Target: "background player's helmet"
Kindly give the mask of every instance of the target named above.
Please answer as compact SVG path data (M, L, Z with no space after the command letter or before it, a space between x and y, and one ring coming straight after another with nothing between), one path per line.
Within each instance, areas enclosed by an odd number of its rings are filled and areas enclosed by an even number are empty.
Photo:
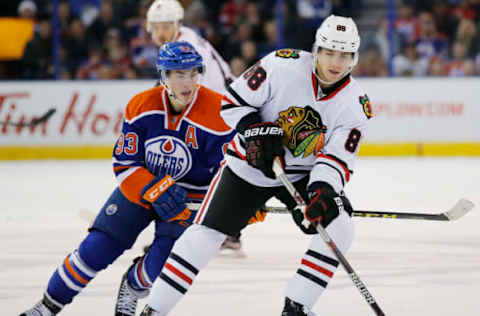
M170 42L162 45L159 50L156 64L157 70L160 74L160 79L163 85L164 85L168 88L167 80L168 72L172 70L198 69L199 74L204 74L203 58L190 43L183 41L179 42Z
M184 17L184 10L180 3L176 0L155 0L151 5L147 12L147 32L151 32L151 23L156 22L175 22L176 33L178 33L179 23Z
M358 51L360 44L360 38L357 27L352 18L341 17L340 16L331 15L325 19L317 30L315 37L315 42L313 46L314 62L314 70L316 66L316 54L320 47L338 51L354 53L352 62L347 73L351 72L358 61Z

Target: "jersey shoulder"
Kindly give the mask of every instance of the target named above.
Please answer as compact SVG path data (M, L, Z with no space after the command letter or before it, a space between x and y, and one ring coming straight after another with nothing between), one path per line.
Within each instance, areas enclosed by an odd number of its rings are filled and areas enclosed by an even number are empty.
M224 122L224 121L220 114L222 100L224 96L204 86L200 86L195 103L187 117L196 124L209 130L216 133L227 133L233 130Z
M354 118L361 121L366 121L373 117L372 106L369 98L357 80L350 76L349 80L350 80L349 84L339 96L339 97L343 99L339 102L347 104Z
M261 61L262 63L271 67L285 69L299 68L300 67L302 68L307 67L311 69L313 62L313 57L311 53L303 50L288 48L284 48L272 52L265 56Z
M190 43L199 53L207 48L207 41L192 29L188 27L184 26L183 25L180 29L180 35L178 39L180 41L186 41Z
M125 112L125 117L127 121L131 121L138 117L147 112L154 111L164 111L163 96L164 88L163 86L159 86L144 91L134 96L127 105Z

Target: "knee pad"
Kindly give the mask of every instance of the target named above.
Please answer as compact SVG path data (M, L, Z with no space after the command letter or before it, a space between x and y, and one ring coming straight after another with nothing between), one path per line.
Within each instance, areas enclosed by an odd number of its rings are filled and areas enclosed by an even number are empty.
M91 269L95 270L97 272L106 268L110 264L114 262L126 249L119 241L113 238L107 233L99 231L91 231L79 246L78 251L79 258Z
M98 214L90 230L96 230L104 232L120 242L127 249L131 248L139 235L155 218L155 214L154 212L134 203L129 201L121 192L118 187L111 195Z

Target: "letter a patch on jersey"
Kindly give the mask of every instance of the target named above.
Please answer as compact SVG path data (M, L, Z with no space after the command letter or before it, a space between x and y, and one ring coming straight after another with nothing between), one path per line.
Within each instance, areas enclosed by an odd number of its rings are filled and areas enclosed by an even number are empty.
M362 106L364 112L368 119L372 118L373 116L373 114L370 101L366 93L364 96L359 96L359 101Z
M197 139L196 135L196 131L195 127L191 126L189 126L185 137L185 142L187 146L190 146L195 149L198 149Z

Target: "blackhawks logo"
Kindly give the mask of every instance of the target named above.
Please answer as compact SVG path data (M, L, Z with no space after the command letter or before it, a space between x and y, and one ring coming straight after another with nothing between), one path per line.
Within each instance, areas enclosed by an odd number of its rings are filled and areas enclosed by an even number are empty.
M282 128L284 132L284 137L283 141L295 158L303 154L303 159L315 152L315 154L323 147L325 139L325 135L327 128L322 122L320 115L310 106L302 107L297 107L291 106L286 110L279 113L279 116L276 121Z
M368 119L369 119L374 116L373 115L373 114L370 101L367 95L366 94L363 96L359 96L359 101L363 108L363 110Z

